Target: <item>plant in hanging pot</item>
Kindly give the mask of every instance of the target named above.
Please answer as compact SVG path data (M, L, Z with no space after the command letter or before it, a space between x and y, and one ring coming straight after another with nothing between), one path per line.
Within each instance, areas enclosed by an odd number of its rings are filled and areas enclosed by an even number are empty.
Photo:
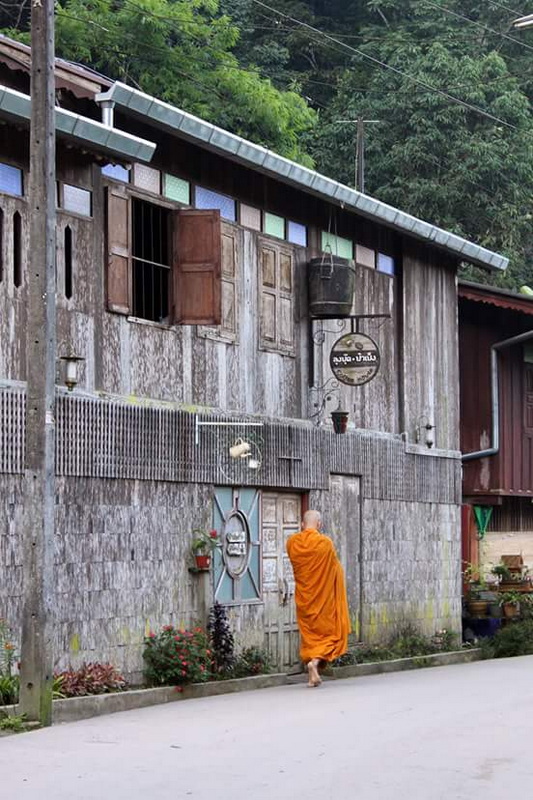
M219 543L218 531L214 530L207 531L200 529L194 529L193 534L194 538L191 547L192 553L194 557L196 568L200 570L207 570L211 567L212 554Z
M331 415L334 431L337 434L342 434L346 433L347 429L348 422L349 412L338 409L332 412Z
M520 607L521 597L519 593L515 592L505 592L502 596L500 602L504 617L508 619L516 618L520 616Z

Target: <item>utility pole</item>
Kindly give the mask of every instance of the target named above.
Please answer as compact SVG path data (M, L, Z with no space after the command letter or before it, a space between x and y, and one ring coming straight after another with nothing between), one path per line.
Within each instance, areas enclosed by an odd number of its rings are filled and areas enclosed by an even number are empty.
M346 124L355 125L356 138L355 153L354 187L363 194L365 191L365 125L380 122L377 120L366 120L359 116L357 119L353 120L344 119L336 120L337 124Z
M31 119L30 142L29 215L28 323L26 334L26 362L27 370L23 550L24 567L23 588L23 615L20 686L20 710L31 720L48 726L52 720L54 577L55 488L55 381L56 359L55 231L56 221L55 168L54 0L31 0Z

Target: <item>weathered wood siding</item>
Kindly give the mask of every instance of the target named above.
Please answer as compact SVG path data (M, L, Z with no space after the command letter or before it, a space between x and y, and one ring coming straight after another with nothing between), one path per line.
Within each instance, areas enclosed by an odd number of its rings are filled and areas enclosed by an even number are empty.
M426 416L435 427L435 446L441 449L459 450L459 388L456 266L447 256L429 248L405 242L403 258L403 313L402 362L404 405L404 429L412 439L422 416Z

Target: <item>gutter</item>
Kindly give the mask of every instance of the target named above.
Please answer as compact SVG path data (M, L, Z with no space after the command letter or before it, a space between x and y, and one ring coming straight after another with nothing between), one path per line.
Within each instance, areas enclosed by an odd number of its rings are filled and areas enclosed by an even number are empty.
M506 269L509 262L507 258L397 209L342 184L260 146L160 100L120 82L115 82L108 91L95 96L96 103L114 103L118 107L158 128L182 137L256 171L273 177L302 191L343 207L416 239L453 254L457 258L488 270L499 271Z
M55 112L56 131L58 135L70 138L90 149L99 153L104 153L131 161L150 162L157 146L153 143L110 126L62 108L56 107ZM31 96L0 85L0 117L6 117L17 122L29 123L31 116Z
M491 376L492 420L492 446L486 449L465 454L461 457L463 462L468 462L473 460L487 457L497 455L500 449L500 402L499 379L499 362L498 353L503 349L529 341L533 339L533 330L527 332L493 344L491 348Z

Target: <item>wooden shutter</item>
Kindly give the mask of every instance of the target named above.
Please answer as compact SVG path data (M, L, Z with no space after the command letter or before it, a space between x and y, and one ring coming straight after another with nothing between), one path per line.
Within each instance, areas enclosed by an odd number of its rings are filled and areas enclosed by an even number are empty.
M110 311L127 315L131 314L132 282L131 255L131 245L130 201L123 187L107 187L107 251L108 255L107 276L107 306Z
M173 284L174 322L179 324L194 325L219 325L221 321L221 234L220 211L213 210L180 209L174 213L173 228Z

